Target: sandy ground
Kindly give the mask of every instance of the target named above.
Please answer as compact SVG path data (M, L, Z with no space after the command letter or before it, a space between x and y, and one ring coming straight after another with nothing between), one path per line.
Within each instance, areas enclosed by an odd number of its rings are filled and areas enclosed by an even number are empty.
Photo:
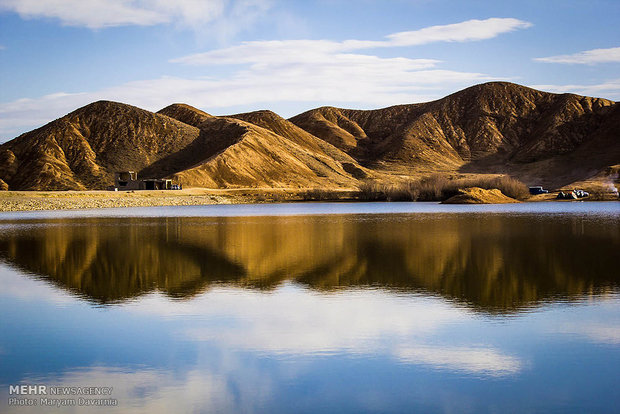
M229 197L185 191L180 191L175 193L158 191L122 192L100 191L53 191L48 192L28 191L10 191L0 193L0 211L50 210L81 209L122 207L136 207L174 205L187 205L229 203L235 202Z
M308 199L300 189L267 189L255 188L224 190L191 188L182 190L154 191L145 190L137 191L0 191L0 211L62 210L77 209L164 206L224 204L261 203L292 201L302 201ZM352 199L353 190L336 191L335 199Z

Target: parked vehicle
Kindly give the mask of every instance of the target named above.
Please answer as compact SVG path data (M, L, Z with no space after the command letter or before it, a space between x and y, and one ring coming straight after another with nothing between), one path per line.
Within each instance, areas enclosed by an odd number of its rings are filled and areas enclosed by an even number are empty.
M583 190L578 189L574 189L574 190L566 192L562 191L560 191L557 197L557 199L575 199L584 198L589 196L589 193Z
M545 189L541 186L532 186L534 187L529 187L529 191L531 195L543 194L548 193L548 190Z

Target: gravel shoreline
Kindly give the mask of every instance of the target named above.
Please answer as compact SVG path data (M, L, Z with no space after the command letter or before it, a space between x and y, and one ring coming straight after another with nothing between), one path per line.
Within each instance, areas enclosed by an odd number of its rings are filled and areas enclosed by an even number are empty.
M149 191L123 192L99 191L0 191L0 212L40 211L115 208L169 206L209 205L220 204L244 204L278 202L323 201L351 201L358 200L350 190L331 192L329 198L312 197L302 194L299 190L283 189L267 191L260 189L215 190L201 189L186 189L178 191ZM545 194L531 197L525 202L535 202L556 201L555 194ZM611 193L600 196L589 197L585 201L607 201L618 200L617 195ZM571 202L569 199L562 202Z
M107 193L103 192L89 193L30 193L21 192L17 193L5 193L0 196L0 212L22 211L68 210L79 209L117 208L132 207L173 206L228 204L236 202L237 197L208 194L193 195L189 194L176 194L172 195L125 193Z

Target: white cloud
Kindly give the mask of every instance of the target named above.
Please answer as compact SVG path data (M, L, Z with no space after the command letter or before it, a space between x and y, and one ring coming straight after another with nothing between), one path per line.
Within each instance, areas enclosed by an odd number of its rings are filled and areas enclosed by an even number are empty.
M164 14L150 8L141 7L137 2L129 2L121 0L90 0L86 1L76 0L49 0L45 1L31 0L1 0L0 5L1 9L15 12L23 18L29 19L41 17L59 19L64 25L75 26L85 26L91 28L99 28L112 26L133 25L140 25L145 26L164 23L167 19Z
M63 25L96 29L108 27L132 25L147 26L162 24L175 23L196 28L220 18L228 18L235 19L258 12L262 12L269 8L271 0L177 0L173 1L163 0L48 0L44 1L36 0L0 0L0 10L15 12L25 19L44 18L58 19Z
M589 65L601 63L616 63L620 62L620 47L614 47L616 48L599 49L595 49L567 55L560 55L533 59L536 61L549 63L572 64L587 64Z
M582 84L569 84L563 85L545 84L531 85L531 87L542 90L557 93L573 93L588 96L598 96L615 100L620 100L620 78L608 80L602 83L586 85Z
M125 102L154 112L174 102L184 102L208 111L218 111L239 105L256 105L257 109L278 102L321 102L333 104L352 102L378 107L401 103L423 102L441 97L451 90L446 87L462 87L492 79L485 74L436 69L412 70L421 66L420 62L404 58L386 59L370 56L358 56L350 55L326 64L307 65L290 64L279 67L258 67L234 73L231 77L222 79L193 79L169 77L132 82L97 91L85 93L58 93L34 99L22 99L0 104L0 136L6 139L12 138L23 132L46 123L91 102L102 99ZM294 114L281 114L287 117Z
M388 36L388 43L393 46L409 46L425 44L436 42L458 42L475 41L493 38L500 34L510 32L519 29L525 29L531 27L531 23L512 18L491 18L484 20L471 20L455 24L428 27L420 30L397 33Z
M315 62L319 60L327 60L342 53L365 49L401 47L408 46L415 46L437 42L459 42L474 41L493 38L500 34L530 27L530 23L511 18L491 18L486 20L471 20L455 24L440 26L434 26L414 31L401 32L388 35L384 41L354 40L347 40L340 42L325 40L295 40L273 41L258 41L244 42L240 45L187 56L171 60L172 62L193 65L238 64L249 63L257 63L261 64L281 62Z
M410 46L441 41L468 41L486 39L517 29L529 27L529 23L514 19L491 18L486 20L473 20L445 26L435 26L414 31L391 34L381 41L348 40L341 42L326 40L296 40L244 42L238 45L174 59L172 62L190 65L234 65L228 75L218 78L188 78L168 77L132 82L93 92L73 94L59 93L35 99L26 99L0 104L0 136L8 139L29 128L41 125L87 103L101 99L125 102L150 110L157 110L173 102L184 102L209 111L221 108L289 102L308 102L345 105L349 102L374 107L405 103L421 102L439 98L457 89L493 79L484 73L466 72L439 68L440 61L428 58L394 57L389 58L355 52L362 49ZM235 3L239 13L263 2L246 1Z
M402 297L376 290L350 290L347 295L319 293L285 284L274 294L261 294L234 289L216 288L188 302L174 303L152 294L138 303L130 305L133 312L160 315L207 315L215 320L226 319L229 323L214 330L208 325L195 324L190 328L183 328L177 335L199 342L206 341L223 349L243 349L270 355L321 355L342 353L364 355L384 354L404 364L421 364L431 368L493 376L510 375L520 372L524 366L524 361L487 345L436 345L428 342L451 325L467 323L476 317L471 311L455 307L438 298ZM295 309L295 312L282 312L282 309Z
M558 327L558 332L566 334L578 335L586 338L591 341L596 343L616 345L620 345L620 324L606 324L594 321L587 323L574 323L568 324Z
M397 357L404 362L415 364L421 364L430 366L437 369L445 369L461 371L494 376L508 375L517 373L521 371L524 364L519 358L504 354L492 348L484 347L442 347L418 346L416 347L406 347L396 351Z
M92 101L93 94L81 93L70 94L64 93L56 93L33 99L20 99L10 102L0 104L0 136L4 138L11 138L28 129L43 125L74 110L78 107L82 106Z

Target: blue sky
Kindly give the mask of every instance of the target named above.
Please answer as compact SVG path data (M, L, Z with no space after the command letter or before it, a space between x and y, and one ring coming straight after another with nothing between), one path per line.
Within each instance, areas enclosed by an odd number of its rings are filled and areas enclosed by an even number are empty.
M100 99L115 100L155 111L175 102L184 102L216 115L270 108L286 118L316 106L328 105L366 109L433 100L471 85L493 80L505 80L553 92L570 92L620 101L620 0L510 1L464 0L326 0L304 1L251 0L0 0L0 143L42 125L81 106Z

